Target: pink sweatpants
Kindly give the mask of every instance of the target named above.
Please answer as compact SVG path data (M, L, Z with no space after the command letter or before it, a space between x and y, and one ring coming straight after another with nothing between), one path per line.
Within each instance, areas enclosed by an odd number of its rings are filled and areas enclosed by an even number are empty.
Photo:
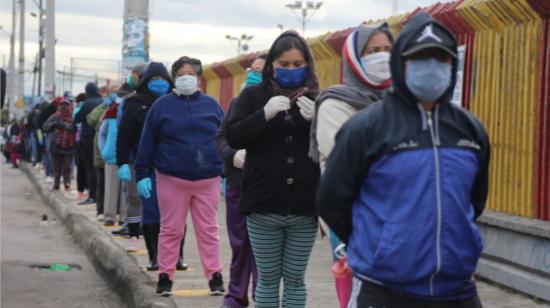
M161 222L158 249L158 261L160 273L167 273L172 281L179 256L179 246L184 234L184 228L188 212L191 212L199 253L205 276L209 281L215 272L222 272L222 267L220 251L219 226L217 220L217 213L220 195L220 177L196 181L189 181L157 172L157 191Z

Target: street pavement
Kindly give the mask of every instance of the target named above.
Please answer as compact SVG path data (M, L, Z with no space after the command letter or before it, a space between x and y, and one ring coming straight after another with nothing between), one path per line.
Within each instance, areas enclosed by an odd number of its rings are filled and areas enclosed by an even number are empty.
M0 182L1 197L0 202L1 256L0 260L1 274L1 297L0 308L29 308L33 307L48 308L76 308L123 307L119 297L106 284L102 277L98 275L84 253L73 240L71 235L57 219L53 211L45 205L32 184L20 170L11 168L8 164L2 164ZM52 271L38 270L32 266L46 266L52 264L72 264L76 267L69 271ZM41 223L43 215L47 215L48 223Z
M22 242L32 247L34 251L43 252L55 249L58 253L47 260L53 260L80 264L87 269L91 270L89 262L85 267L81 257L76 261L75 255L78 249L72 242L68 234L62 232L55 235L51 234L47 240L55 240L60 243L65 242L74 250L68 251L60 250L47 243L40 237L32 239L32 234L46 229L48 233L56 228L39 229L37 220L42 212L52 214L45 205L28 212L29 217L11 217L7 226L4 222L4 211L17 211L16 208L31 207L26 203L35 204L37 196L22 173L2 165L2 248ZM208 296L208 282L204 276L198 253L192 222L188 216L188 232L184 251L185 262L189 264L189 270L176 273L173 291L173 297L179 307L220 307L223 297ZM330 272L330 261L328 240L318 237L310 261L306 277L308 296L307 307L338 307L333 281ZM487 308L550 308L550 305L541 304L528 297L482 282L478 282L478 287L483 306ZM226 231L225 216L225 205L222 198L219 208L218 220L220 227L221 251L224 268L223 275L226 286L229 279L228 271L231 257L231 252ZM108 294L108 288L99 281L90 282L87 278L88 289L94 290L93 297L111 299L108 306L67 306L61 305L56 307L120 307L114 302L116 298ZM69 201L77 207L90 219L109 232L119 227L104 227L96 218L95 205L80 206L76 205L78 197L75 192L62 192ZM63 302L69 302L61 299L68 292L66 288L61 288L62 291L51 293L50 285L44 285L42 289L35 285L34 291L46 297L54 297ZM139 250L132 254L137 260L139 265L145 270L148 260L145 244L141 241ZM4 269L5 258L2 252L2 302L10 289L4 287L5 278ZM124 248L128 243L128 239L114 235L114 240ZM37 255L30 252L30 257L34 257L41 262L46 262L42 254ZM15 303L17 299L24 300L16 295L8 297ZM147 272L156 281L158 272ZM27 226L19 219L28 220L31 225ZM35 231L26 236L24 231L29 229ZM36 249L37 244L51 248ZM9 306L5 307L32 307L24 305ZM20 257L11 262L18 264ZM19 232L13 232L19 228L25 229ZM9 238L8 242L3 241L5 237ZM17 247L23 250L24 244ZM9 178L9 184L3 182ZM75 296L71 289L70 296ZM11 254L16 256L22 252Z

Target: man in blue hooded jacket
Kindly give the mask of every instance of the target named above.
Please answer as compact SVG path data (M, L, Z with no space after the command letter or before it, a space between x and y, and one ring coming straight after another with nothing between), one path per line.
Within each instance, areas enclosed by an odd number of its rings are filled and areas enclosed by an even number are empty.
M483 246L474 220L483 212L488 191L489 140L482 125L472 114L458 106L450 103L456 80L457 60L457 43L453 33L423 12L407 24L395 43L391 57L391 70L395 88L381 100L352 117L342 128L336 138L336 143L321 181L317 197L320 215L347 245L347 258L354 275L354 285L349 307L397 308L402 307L481 307L473 276Z

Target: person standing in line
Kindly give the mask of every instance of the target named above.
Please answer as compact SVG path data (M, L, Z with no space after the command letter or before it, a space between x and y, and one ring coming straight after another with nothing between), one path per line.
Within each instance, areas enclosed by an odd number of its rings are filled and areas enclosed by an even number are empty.
M51 102L44 102L41 106L41 111L39 116L38 125L39 129L40 127L41 138L43 145L43 160L45 172L45 177L44 181L47 183L53 183L53 166L51 154L48 147L49 144L48 139L48 134L43 132L42 128L47 119L57 111L57 106L60 100L55 101L55 99Z
M481 307L473 276L483 246L475 220L483 211L487 197L490 144L483 125L468 111L451 103L456 81L457 60L457 42L452 32L425 13L420 13L406 24L393 46L390 64L394 89L380 101L353 116L339 131L319 187L317 199L321 217L347 246L347 259L354 276L353 289L349 307L423 307L436 308Z
M305 40L294 31L286 31L275 40L268 53L260 85L245 88L237 99L226 129L226 137L230 147L246 150L246 163L243 170L240 205L240 212L247 215L247 226L259 275L255 295L256 307L280 307L279 285L282 276L284 282L283 307L305 307L307 296L304 277L318 228L314 198L320 172L319 167L308 155L310 127L314 112L314 100L320 91L312 54Z
M75 115L74 121L76 125L80 125L80 150L82 150L82 156L86 169L86 173L87 183L89 191L87 199L79 203L79 205L84 205L96 203L97 193L97 182L96 171L94 165L94 145L95 129L87 123L87 119L86 118L91 111L101 104L102 100L97 85L90 81L85 87L86 99L80 109Z
M178 258L178 248L183 237L187 214L191 212L199 249L199 253L205 276L209 282L210 295L222 295L225 291L221 274L222 268L217 213L220 195L220 178L222 163L216 148L215 137L223 116L223 112L217 101L201 92L199 88L199 79L202 73L202 65L200 60L183 56L172 65L172 75L175 80L175 87L173 92L158 99L152 107L146 120L136 161L136 176L140 195L149 199L155 183L153 173L156 173L156 182L161 222L158 249L159 279L157 287L157 295L170 296L174 277L174 271Z
M84 197L85 191L88 187L87 187L86 164L85 166L83 155L83 150L81 144L81 140L80 136L81 132L81 124L77 124L76 127L75 140L76 144L75 151L76 149L75 156L76 174L77 190L79 199L81 202ZM76 98L76 105L72 115L74 121L75 116L80 110L86 98L85 93L79 93Z
M120 180L126 183L128 208L126 222L127 220L130 242L126 251L133 252L138 250L140 230L140 225L142 222L142 211L155 211L155 207L153 203L141 198L137 190L136 178L134 165L140 143L140 139L144 122L151 107L156 100L170 91L173 87L173 83L167 70L162 63L151 62L143 74L139 84L136 89L136 93L126 98L122 112L122 117L118 129L116 141L116 156L118 168L118 176Z
M43 125L43 129L50 137L48 139L49 143L48 147L52 156L54 175L54 179L53 190L59 190L61 177L63 175L63 183L66 191L70 191L70 187L72 168L72 161L74 152L75 140L74 132L75 128L72 120L70 103L64 99L59 101L58 110L52 115L48 119Z
M227 181L225 194L226 202L226 223L229 240L232 251L232 257L230 269L230 279L228 287L228 291L225 297L221 308L239 308L248 307L249 303L248 296L248 289L251 276L252 278L252 294L254 297L257 281L257 271L253 253L248 234L246 223L246 216L239 213L239 201L241 177L246 155L246 150L242 149L238 150L231 148L228 144L225 136L225 132L228 120L231 116L235 100L233 100L223 120L216 137L217 146L224 163L224 171ZM250 67L247 71L247 78L243 86L248 87L260 84L262 80L262 73L266 57L265 55L260 55L257 59L253 61Z
M361 25L347 37L342 51L343 67L343 84L330 87L321 93L316 102L316 114L312 122L310 155L315 161L320 162L321 172L324 172L326 161L334 146L334 138L341 126L354 114L381 99L384 91L390 87L392 83L389 63L393 37L389 31L388 26L385 24L379 27L368 27ZM352 274L335 277L336 289L341 308L347 307L352 287ZM342 243L332 231L325 227L323 231L329 234L332 250L334 252ZM345 260L339 261L338 254L333 253L333 262L345 262Z

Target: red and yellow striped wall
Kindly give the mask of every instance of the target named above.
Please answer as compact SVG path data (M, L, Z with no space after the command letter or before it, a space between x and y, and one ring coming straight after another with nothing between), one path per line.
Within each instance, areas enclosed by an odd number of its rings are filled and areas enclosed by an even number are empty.
M439 3L399 16L394 16L384 20L365 22L369 24L388 23L392 32L397 35L407 21L420 12L428 12L454 32L460 44L465 46L464 71L462 94L462 105L470 110L484 123L492 142L492 158L488 207L499 212L546 220L550 219L550 0L459 0L446 3ZM249 54L210 65L205 68L203 87L208 94L216 98L225 109L230 102L240 91L240 87L246 76L246 70L257 54ZM341 82L342 68L340 53L346 37L354 29L350 28L325 34L308 40L314 56L321 87L325 88Z

